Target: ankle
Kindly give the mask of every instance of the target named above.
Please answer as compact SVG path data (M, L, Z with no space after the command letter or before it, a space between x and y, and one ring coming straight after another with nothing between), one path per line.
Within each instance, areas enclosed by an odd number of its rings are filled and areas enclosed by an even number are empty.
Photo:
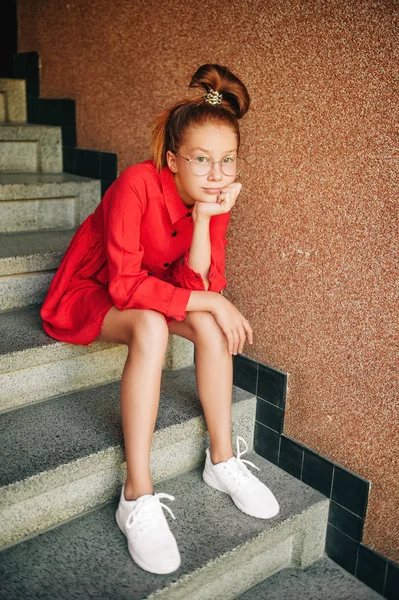
M210 450L210 454L211 460L213 465L223 462L227 461L230 458L234 456L234 454L232 450L231 451L225 450L227 451L214 451Z
M125 483L124 493L124 497L126 501L137 500L141 496L147 494L154 494L154 490L152 485L136 486L132 486Z

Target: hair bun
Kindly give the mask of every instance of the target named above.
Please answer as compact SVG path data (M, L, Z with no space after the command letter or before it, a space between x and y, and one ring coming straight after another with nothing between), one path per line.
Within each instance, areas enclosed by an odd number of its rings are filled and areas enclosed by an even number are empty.
M189 88L202 88L204 92L208 92L212 89L221 93L223 97L221 106L232 112L237 119L242 118L248 110L250 103L250 98L246 87L228 68L217 64L204 64L197 69L190 81Z

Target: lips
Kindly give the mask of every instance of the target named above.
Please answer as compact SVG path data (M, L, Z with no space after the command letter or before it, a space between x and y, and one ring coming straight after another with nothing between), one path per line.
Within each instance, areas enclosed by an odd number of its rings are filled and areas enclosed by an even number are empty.
M219 194L222 190L224 188L203 188L206 193L211 194Z

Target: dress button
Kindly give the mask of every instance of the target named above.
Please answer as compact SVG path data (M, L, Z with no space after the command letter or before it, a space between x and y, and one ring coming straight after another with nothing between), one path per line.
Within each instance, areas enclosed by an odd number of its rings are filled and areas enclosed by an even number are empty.
M169 262L165 262L164 265L166 267L167 267L171 264Z
M174 237L178 234L177 233L176 231L173 231L171 235Z
M190 217L192 213L190 212L188 212L186 216L189 217Z
M148 272L148 275L151 276L152 276L152 272Z

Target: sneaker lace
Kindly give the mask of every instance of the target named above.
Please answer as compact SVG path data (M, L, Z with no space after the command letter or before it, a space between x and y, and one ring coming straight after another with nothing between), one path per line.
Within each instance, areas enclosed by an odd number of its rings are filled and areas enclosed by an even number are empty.
M173 519L176 519L170 507L160 501L160 498L166 498L170 500L176 499L171 495L161 492L159 492L141 502L139 502L135 505L126 522L126 528L130 529L137 523L139 531L141 531L155 525L163 520L162 515L162 511L154 510L154 505L158 503L170 513Z
M243 437L237 436L236 441L237 449L237 453L236 460L232 461L225 465L225 469L230 469L231 476L236 483L238 487L244 480L246 481L249 479L253 480L257 478L250 472L246 466L247 464L253 467L259 471L260 469L254 464L250 461L240 457L248 451L248 446ZM240 453L240 440L244 443L245 449Z

